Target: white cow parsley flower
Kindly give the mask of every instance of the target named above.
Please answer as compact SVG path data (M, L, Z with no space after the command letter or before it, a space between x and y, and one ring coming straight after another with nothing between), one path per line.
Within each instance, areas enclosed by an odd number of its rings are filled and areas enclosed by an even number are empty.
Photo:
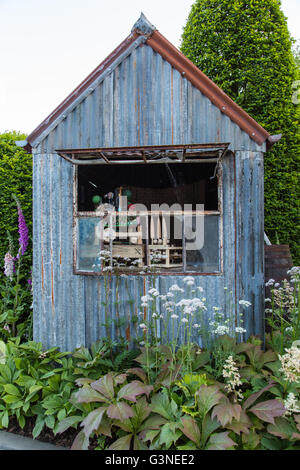
M213 333L217 335L224 335L229 333L229 327L228 327L225 325L218 325L214 331L213 329Z
M247 331L247 330L241 327L236 327L235 330L235 332L239 334L246 333Z
M170 288L169 291L172 292L184 292L184 289L180 288L177 284L173 284Z
M240 299L239 304L243 306L248 307L252 305L251 302L245 300L241 300Z

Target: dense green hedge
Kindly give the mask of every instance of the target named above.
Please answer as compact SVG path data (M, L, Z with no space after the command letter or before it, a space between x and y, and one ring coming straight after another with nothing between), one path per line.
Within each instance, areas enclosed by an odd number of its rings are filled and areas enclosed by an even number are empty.
M9 245L7 234L7 229L11 234L14 241L14 245L15 249L13 255L17 254L19 244L18 241L19 237L18 228L18 215L16 203L12 197L13 192L19 198L29 231L30 239L28 249L24 257L25 262L24 264L29 272L32 262L32 246L31 242L32 224L32 156L19 147L15 143L16 140L23 140L27 136L14 132L0 134L0 262L1 272L4 262L4 256L8 249Z
M265 230L273 243L278 239L281 244L290 244L295 264L300 262L299 241L299 156L300 152L299 125L299 115L296 107L292 102L293 84L297 78L297 69L292 52L292 42L279 0L197 0L192 7L182 37L181 51L217 84L235 101L241 106L272 135L282 133L283 137L265 157Z

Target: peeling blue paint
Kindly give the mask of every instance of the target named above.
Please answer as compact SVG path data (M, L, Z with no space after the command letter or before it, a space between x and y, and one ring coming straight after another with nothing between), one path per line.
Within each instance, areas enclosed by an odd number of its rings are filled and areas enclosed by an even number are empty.
M40 141L33 149L34 169L33 181L34 201L34 227L33 234L34 256L33 278L34 288L34 339L43 342L45 347L57 345L63 350L71 350L84 344L88 345L103 336L118 337L121 333L124 337L129 327L131 339L136 335L132 318L139 309L139 299L144 293L144 276L132 276L127 286L124 278L120 280L119 291L120 311L115 310L115 278L112 285L112 297L109 316L113 320L118 313L127 319L120 332L113 325L108 329L104 328L105 312L102 303L105 297L104 283L101 277L73 275L73 166L56 155L55 148L87 148L121 146L158 145L222 142L230 142L230 148L235 154L224 158L223 165L223 256L224 272L219 275L196 276L196 285L203 287L208 306L207 321L212 313L212 306L224 307L224 286L232 290L231 299L233 305L241 298L252 301L254 306L247 310L246 323L249 334L263 335L263 157L265 145L259 146L165 60L139 39L125 55L101 77L85 96L79 97L76 102ZM182 277L176 276L158 276L156 280L159 290L163 293L175 282L180 283ZM131 306L131 298L136 302Z

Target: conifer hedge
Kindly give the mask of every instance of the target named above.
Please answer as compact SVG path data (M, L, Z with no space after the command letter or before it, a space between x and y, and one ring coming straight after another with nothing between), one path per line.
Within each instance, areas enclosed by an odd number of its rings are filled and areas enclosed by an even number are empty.
M14 132L0 134L0 269L2 270L4 263L4 257L9 247L9 242L7 236L7 230L12 234L15 249L13 255L17 254L19 244L18 221L18 213L16 203L12 196L13 193L17 196L21 203L22 209L29 231L30 238L28 248L24 258L27 271L29 271L32 263L32 245L31 241L32 225L32 155L28 153L16 145L14 141L26 139L25 135Z
M299 240L299 166L300 146L299 115L296 105L292 103L293 84L297 78L297 68L292 52L292 40L288 30L286 19L281 9L281 1L275 0L196 0L192 7L182 35L181 51L272 135L283 133L283 138L265 156L265 231L273 243L290 244L294 263L298 265L300 261Z

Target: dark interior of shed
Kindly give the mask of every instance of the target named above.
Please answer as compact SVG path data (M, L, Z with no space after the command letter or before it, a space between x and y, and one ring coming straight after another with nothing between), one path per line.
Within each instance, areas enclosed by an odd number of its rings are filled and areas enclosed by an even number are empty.
M192 204L194 211L197 204L204 204L204 210L218 210L218 178L214 176L216 163L176 163L168 164L164 163L156 164L119 164L83 165L78 167L78 210L82 212L96 210L93 201L94 196L100 196L103 203L111 201L115 206L120 188L130 190L131 194L131 203L145 205L149 211L152 204L166 204L171 205L176 203L181 205ZM110 193L110 199L105 196Z
M187 270L206 271L206 270L217 271L219 266L218 245L218 218L214 216L205 217L204 236L207 242L203 248L201 243L190 249L186 244L186 234L195 230L196 219L195 215L189 218L184 214L184 227L181 212L187 209L195 211L199 210L198 204L203 204L206 211L218 211L218 181L215 162L189 163L157 163L81 165L78 168L78 208L80 212L105 211L106 203L115 207L117 215L103 226L103 232L99 233L94 218L81 219L79 231L80 255L80 268L88 271L89 264L94 264L101 243L102 248L111 252L114 262L125 268L134 267L140 269L153 263L163 269L182 271L185 263ZM147 223L144 216L140 217L136 215L130 216L125 220L119 211L120 205L120 195L127 196L126 209L133 205L136 210L141 203L147 210ZM164 204L171 208L175 203L180 213L171 217L168 224L165 214L157 213L158 207ZM111 229L114 235L111 240Z

